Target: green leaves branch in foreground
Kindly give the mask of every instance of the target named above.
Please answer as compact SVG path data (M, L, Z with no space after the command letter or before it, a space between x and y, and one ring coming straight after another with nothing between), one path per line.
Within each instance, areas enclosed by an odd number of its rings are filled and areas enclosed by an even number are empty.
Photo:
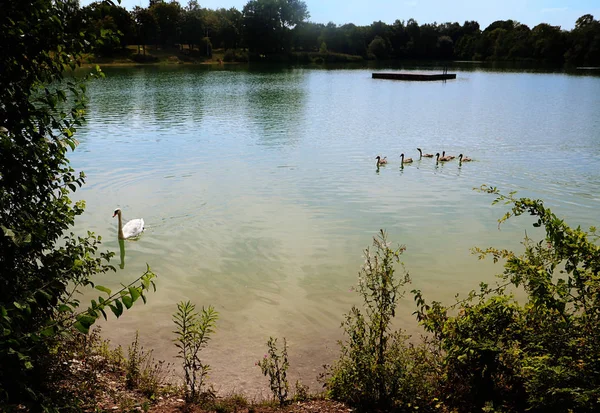
M173 316L173 320L177 328L174 332L176 336L175 340L175 344L179 351L178 357L183 360L184 377L186 388L186 399L190 402L196 402L203 396L202 387L210 368L209 364L203 364L199 356L200 351L207 346L208 342L215 330L218 314L211 305L207 308L202 307L200 314L196 313L195 306L189 302L179 302L177 306L177 311Z
M516 197L514 191L505 196L493 187L482 186L479 190L496 196L494 204L510 205L510 211L498 220L500 225L510 218L528 214L534 218L534 227L544 228L545 236L537 242L526 235L522 254L496 248L472 249L481 259L490 255L495 262L503 262L504 272L498 276L502 281L494 288L482 282L480 292L471 292L467 298L449 307L438 303L426 304L419 291L414 292L418 307L417 316L426 330L434 335L442 352L444 373L439 385L439 393L444 399L445 404L462 412L481 410L511 412L528 412L563 411L592 412L600 410L600 248L595 242L599 239L594 227L588 231L570 227L539 200ZM516 300L507 290L509 286L513 292L526 297Z
M99 69L83 77L73 75L83 55L101 39L79 28L78 9L71 0L31 0L16 2L3 2L0 20L0 141L0 367L0 403L18 403L50 407L53 401L43 398L56 393L52 388L52 358L58 351L59 336L73 327L86 332L107 306L118 316L148 289L154 276L149 270L137 280L113 295L105 289L106 297L100 297L85 311L76 313L79 303L77 295L81 288L93 287L92 277L115 269L107 263L114 254L98 252L101 238L89 232L81 238L69 231L85 207L84 201L72 202L70 195L85 183L85 175L81 172L77 174L69 164L68 151L77 148L76 129L83 124L86 106L85 80L102 75Z
M263 358L256 363L261 369L264 376L268 376L270 381L270 388L274 396L282 406L287 402L289 387L289 383L287 379L287 372L289 365L287 350L287 343L285 337L283 340L283 348L280 354L277 347L277 338L270 337L267 343L268 350L268 354L265 354Z

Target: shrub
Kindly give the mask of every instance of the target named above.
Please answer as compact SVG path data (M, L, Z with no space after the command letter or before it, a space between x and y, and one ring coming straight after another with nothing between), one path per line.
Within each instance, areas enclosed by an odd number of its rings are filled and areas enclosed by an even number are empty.
M340 358L333 365L330 378L327 384L330 397L362 407L373 406L382 408L389 407L398 399L406 352L405 337L399 332L391 330L391 322L395 314L396 306L403 293L400 288L409 282L409 275L405 271L398 280L395 276L394 264L399 263L400 255L406 250L403 246L396 249L389 248L386 234L382 229L373 242L375 249L374 254L367 248L365 252L365 263L359 274L358 292L362 297L365 308L364 314L358 307L353 307L342 324L346 337L345 341L340 342L341 350Z
M268 350L268 354L265 354L264 358L256 363L261 369L264 376L268 376L270 381L270 388L273 394L274 398L278 400L280 405L284 405L286 403L289 389L289 384L287 380L287 370L289 366L287 351L287 344L285 338L283 340L283 348L280 355L277 348L277 339L270 337L267 343Z
M377 59L386 59L388 56L388 47L386 42L383 38L379 36L375 36L375 38L371 42L368 47L368 54L373 56Z
M298 380L297 380L295 384L295 388L294 401L306 401L310 399L310 390L308 385L305 385Z
M481 258L492 256L494 262L504 261L504 272L499 276L502 283L492 288L483 283L479 292L471 292L467 298L447 307L438 303L426 304L419 291L414 291L418 306L417 316L428 332L434 335L443 353L444 380L440 384L440 394L444 394L446 404L460 412L481 410L511 412L529 412L561 411L594 412L600 407L600 248L593 242L599 239L594 227L588 232L570 227L543 205L542 201L500 194L496 189L483 186L483 191L496 195L495 201L511 205L511 210L499 220L500 224L512 217L527 214L535 218L534 226L545 229L545 239L535 242L526 235L523 254L493 248L473 250ZM508 292L508 288L522 290L526 295L524 302L519 302Z
M224 54L223 59L223 61L228 62L237 62L244 63L249 61L248 53L246 51L242 51L234 49L227 49Z
M174 333L176 334L175 344L179 351L178 358L183 359L183 366L186 389L186 399L190 402L198 402L203 395L202 389L205 379L210 369L209 364L203 364L199 356L200 352L208 343L216 325L218 314L211 305L206 309L203 307L200 314L196 313L195 306L189 302L180 302L177 306L177 311L173 316L173 320L177 327Z
M153 350L146 351L139 344L139 335L137 331L134 340L128 348L128 353L126 361L124 364L125 370L125 383L127 388L132 389L139 389L144 395L153 400L159 395L163 386L167 383L168 375L170 374L171 364L160 361L156 361L153 357Z
M159 61L159 58L155 56L147 54L135 54L131 56L131 58L134 62L141 63L155 63Z
M76 330L87 334L91 325L110 308L117 317L140 297L145 301L144 293L153 285L154 274L149 270L140 278L114 293L107 288L93 284L92 277L115 269L107 263L113 253L99 253L100 238L89 232L82 238L68 232L84 209L84 201L73 203L69 197L86 181L83 173L76 175L67 158L68 150L74 150L77 144L74 134L84 120L85 106L85 86L77 78L64 75L76 69L82 55L101 40L77 29L77 12L71 1L32 0L25 2L4 2L0 22L0 124L0 367L0 403L22 403L37 407L53 405L51 400L45 400L52 381L49 374L55 370L47 368L62 336ZM84 287L95 287L104 294L92 301L87 309L81 309L77 293Z

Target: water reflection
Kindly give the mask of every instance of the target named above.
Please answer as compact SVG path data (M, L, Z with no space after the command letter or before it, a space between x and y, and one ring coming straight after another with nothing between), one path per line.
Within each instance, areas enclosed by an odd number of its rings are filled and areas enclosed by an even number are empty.
M173 348L169 335L173 303L186 298L201 305L213 304L220 311L223 325L216 337L209 362L223 372L221 382L241 390L254 388L253 376L238 367L247 363L251 371L256 350L269 335L287 336L297 349L335 348L341 317L357 299L348 291L362 262L361 252L377 229L386 227L392 240L407 245L406 264L414 275L413 284L433 300L451 300L455 293L475 288L484 277L498 272L471 258L469 250L472 246L519 248L524 228L520 222L497 233L497 218L505 211L490 207L490 199L471 190L485 183L550 201L551 208L579 226L597 225L600 188L600 79L552 74L462 71L458 81L441 84L372 81L370 71L285 69L267 72L237 69L213 71L202 68L168 68L112 69L105 80L91 84L89 123L80 129L81 145L72 157L73 167L86 171L87 185L76 194L87 201L86 213L77 222L77 230L116 235L114 224L106 220L106 205L119 204L156 224L142 242L119 242L122 272L106 276L116 284L143 273L147 261L160 276L158 292L144 305L104 331L122 345L123 331L138 329L153 347L168 357ZM412 169L398 164L400 153L411 154L415 147L443 148L449 153L468 153L479 161L466 167L419 160ZM314 355L303 354L302 379L312 380L314 366L331 361L325 358L312 365ZM372 168L377 151L384 151L392 161L386 174L384 166ZM411 330L411 309L406 309L402 327Z
M120 262L119 267L122 269L126 268L125 267L125 240L121 239L118 240L120 251Z

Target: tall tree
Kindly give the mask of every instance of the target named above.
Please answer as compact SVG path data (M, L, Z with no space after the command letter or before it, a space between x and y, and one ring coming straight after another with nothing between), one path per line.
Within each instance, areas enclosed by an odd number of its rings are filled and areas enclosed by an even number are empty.
M306 4L301 0L250 0L244 7L243 11L244 27L244 33L248 47L254 52L260 54L281 53L289 50L291 43L291 38L290 33L293 28L307 19L309 15Z
M103 54L110 55L119 49L135 42L135 29L133 19L131 15L125 8L103 1L96 1L85 7L81 11L81 15L86 25L86 29L96 34L97 39L102 32L111 31L113 35L109 38L105 38L95 49Z
M146 53L146 44L157 44L159 26L155 16L149 9L146 9L136 6L133 11L133 15L136 29L136 37L138 45L138 54L139 52L139 45L142 45L144 56Z
M172 1L168 3L160 1L153 4L149 7L150 12L153 14L158 24L159 31L158 35L159 43L163 46L172 46L180 41L180 21L182 9L180 5L177 1Z

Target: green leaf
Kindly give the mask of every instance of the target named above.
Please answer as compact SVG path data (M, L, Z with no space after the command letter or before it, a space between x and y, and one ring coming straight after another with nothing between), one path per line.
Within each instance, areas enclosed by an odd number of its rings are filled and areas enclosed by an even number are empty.
M41 335L48 337L53 336L55 332L53 327L49 327L41 331Z
M88 327L92 325L96 321L97 317L92 315L88 313L84 313L86 314L81 314L77 316L77 321L81 323L83 325Z
M126 308L129 309L132 307L133 303L133 301L131 297L127 296L123 296L121 299Z
M129 287L129 292L131 296L132 300L132 302L134 302L140 297L140 293L138 289L134 287Z
M78 321L73 326L79 331L84 334L88 334L89 332L89 327L84 326L83 324Z
M67 305L63 304L61 304L60 306L59 304L58 311L61 312L73 312L73 309Z

